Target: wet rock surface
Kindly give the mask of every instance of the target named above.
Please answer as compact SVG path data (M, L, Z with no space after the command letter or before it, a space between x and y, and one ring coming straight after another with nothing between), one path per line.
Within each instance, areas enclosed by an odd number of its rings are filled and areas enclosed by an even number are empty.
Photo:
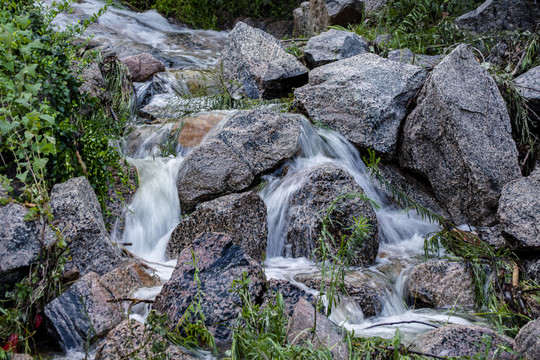
M127 179L127 183L124 182L120 175L113 171L113 177L114 181L109 188L107 192L107 215L103 217L107 228L112 232L116 227L116 231L123 232L125 221L125 213L130 203L138 188L139 182L139 175L136 167L125 160L120 160L120 166Z
M277 39L261 30L253 28L242 22L238 22L229 35L229 40L223 51L222 65L223 69L223 76L229 81L227 85L232 93L246 96L253 99L272 99L286 96L292 88L301 86L307 82L307 69L292 55L287 53Z
M128 263L123 266L115 269L101 277L93 272L87 273L65 292L57 298L46 305L44 313L47 320L47 330L51 336L65 350L72 350L83 351L88 338L92 341L105 335L125 318L122 302L112 302L112 300L129 297L137 288L155 286L159 280L150 276L136 263Z
M43 220L24 221L25 217L29 210L23 205L12 202L5 205L0 205L0 259L0 299L4 297L4 286L9 288L29 274L30 266L36 262L42 248L51 244L56 240L53 232L47 224L44 227Z
M415 266L412 270L408 278L406 286L406 290L413 302L414 308L429 307L436 307L434 308L460 306L466 308L473 308L475 304L474 297L474 286L470 272L465 264L446 260L432 260Z
M297 35L315 35L320 32L325 30L332 25L337 25L346 26L353 23L361 23L362 17L364 2L359 0L309 0L311 1L302 3L300 8L296 9L293 14L295 22L294 27L294 33Z
M147 53L142 53L137 55L129 56L122 58L121 60L128 68L131 74L133 81L138 82L144 82L151 79L156 73L165 71L165 65L160 61L155 58L151 55Z
M83 275L92 271L99 274L103 274L115 268L121 264L121 259L111 241L105 226L99 203L93 189L85 177L71 178L64 183L55 185L51 193L50 206L55 219L58 223L58 227L68 244L71 260L66 265L66 270L75 265Z
M497 215L502 228L502 234L512 246L515 250L540 250L540 169L536 169L531 175L509 183L504 186L499 203L499 207Z
M333 29L311 38L308 42L304 50L304 54L307 64L311 69L336 61L351 57L360 54L368 52L368 45L363 38L352 32Z
M104 341L99 346L95 356L95 360L120 360L130 358L149 360L164 355L161 350L153 350L154 344L157 343L166 346L167 342L160 335L153 332L140 322L133 320L125 320L109 332L109 333ZM193 360L197 358L186 353L178 347L170 345L165 351L166 358L182 360Z
M523 327L520 330L518 334L515 339L515 349L524 359L529 360L535 360L539 359L540 355L540 318L535 320L531 321Z
M533 0L487 0L476 9L455 19L455 23L458 27L471 30L482 33L491 30L528 30L532 32L536 31L540 16L540 4Z
M332 164L326 164L314 169L290 200L288 213L287 236L286 242L290 244L293 257L310 257L315 249L319 244L319 238L321 234L321 216L325 215L327 210L339 196L352 193L364 195L362 188L356 183L353 177L344 170ZM335 210L330 214L335 226L329 225L328 230L337 243L344 236L350 236L352 232L349 228L355 224L353 217L358 218L362 216L366 217L371 227L370 232L362 240L354 252L355 256L351 259L351 266L364 266L372 264L375 260L379 246L377 234L377 220L371 204L358 197L343 198L336 203ZM331 245L328 240L327 245L335 255L338 250L337 245Z
M177 135L178 144L185 148L192 148L200 144L204 137L209 133L211 129L226 117L227 113L220 113L210 112L208 113L202 113L182 119L178 124L173 127L173 131L178 130L178 137Z
M384 299L385 295L384 290L379 287L363 275L361 280L356 277L352 277L346 276L343 284L349 299L355 302L360 307L365 318L373 317L381 313L384 305ZM321 278L319 274L310 274L308 275L299 275L295 277L295 280L315 290L319 290L321 286ZM325 287L330 285L328 278L325 282ZM344 294L340 293L340 297L344 296Z
M236 245L228 235L216 233L204 233L180 253L177 265L171 277L155 300L154 309L167 315L173 328L176 325L197 294L198 285L194 280L195 269L193 265L192 251L197 259L196 263L199 270L200 289L205 295L201 305L201 310L206 319L206 325L218 340L230 340L233 322L236 320L239 310L240 299L238 295L229 291L232 287L233 280L241 279L244 272L251 282L248 286L251 295L255 302L261 302L265 285L265 281L261 266L244 251L240 246Z
M488 354L489 358L506 359L513 359L513 355L508 352L499 349L499 345L510 347L512 349L514 346L514 340L502 335L491 329L480 325L448 325L437 329L433 330L419 336L413 343L414 347L419 351L423 353L447 357L473 357L478 354ZM491 347L487 351L485 343L490 343Z
M198 203L216 198L228 194L241 191L249 187L257 177L278 167L288 159L293 157L299 150L299 139L302 117L298 115L285 115L267 110L242 111L231 117L223 128L212 135L207 141L196 148L188 155L180 167L177 184L181 206L183 213L192 211Z
M400 126L406 115L408 103L422 85L427 73L419 67L396 62L367 53L322 66L311 71L309 77L309 84L300 88L295 91L295 103L300 109L304 110L313 121L321 123L340 133L353 144L363 150L372 149L385 158L393 158L396 151Z
M263 303L263 307L268 305L269 301L275 304L275 296L278 292L282 294L285 308L284 309L285 316L292 317L295 307L300 300L300 299L304 299L313 305L317 303L317 297L314 295L302 289L289 281L283 280L270 279L267 283L267 290L265 294L265 298Z
M330 349L333 359L348 359L349 355L346 343L344 343L340 328L334 324L325 316L321 314L317 314L317 318L314 337L312 343L315 347L324 346ZM315 309L305 298L300 298L294 309L293 315L289 321L288 336L289 343L297 345L302 344L308 341L312 338L312 332L315 322Z
M474 225L488 225L494 223L499 198L504 184L520 177L516 146L512 138L510 121L506 107L495 82L487 72L479 65L470 49L465 45L460 45L439 64L435 68L423 88L414 111L407 117L403 130L400 154L400 165L421 175L430 182L439 201L445 205L456 223L470 222Z
M166 254L170 258L176 258L200 233L209 232L216 232L225 233L231 237L233 242L245 249L246 253L257 261L262 262L266 248L268 233L266 205L257 193L249 192L240 194L232 194L207 202L199 204L196 210L181 222L175 229L167 246Z

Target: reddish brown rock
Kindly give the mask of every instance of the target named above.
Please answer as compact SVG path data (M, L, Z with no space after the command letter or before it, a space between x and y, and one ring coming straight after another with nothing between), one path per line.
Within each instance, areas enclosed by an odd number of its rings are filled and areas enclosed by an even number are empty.
M203 113L193 116L187 117L173 127L173 131L178 130L178 143L185 148L191 148L199 145L208 132L218 123L226 117L226 114L213 112L211 113Z
M135 82L144 82L152 78L156 73L165 71L165 65L160 61L156 59L149 54L145 53L140 54L123 58L121 60L128 68L132 76L132 80Z

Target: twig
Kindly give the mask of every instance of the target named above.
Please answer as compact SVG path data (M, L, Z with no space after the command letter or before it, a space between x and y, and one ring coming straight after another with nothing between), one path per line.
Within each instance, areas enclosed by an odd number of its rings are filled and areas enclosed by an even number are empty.
M136 255L130 251L126 249L126 247L120 244L118 244L125 255L132 258L136 261L143 267L150 270L154 271L158 271L156 269L150 266L140 257Z
M124 302L128 301L134 304L145 303L153 304L154 302L154 300L141 299L135 298L120 298L116 299L111 299L106 301L110 303L115 303Z
M76 147L75 153L78 161L82 168L83 174L86 176L84 177L88 177L87 167L86 166L82 159L82 158L77 148Z
M291 39L281 40L281 42L294 42L298 41L301 42L305 42L309 41L309 39L297 38L295 39Z
M415 323L422 324L428 326L434 327L435 328L439 328L436 325L424 322L412 320L410 321L405 321L393 322L376 324L362 329L363 330L371 329L377 327L389 325L404 324Z

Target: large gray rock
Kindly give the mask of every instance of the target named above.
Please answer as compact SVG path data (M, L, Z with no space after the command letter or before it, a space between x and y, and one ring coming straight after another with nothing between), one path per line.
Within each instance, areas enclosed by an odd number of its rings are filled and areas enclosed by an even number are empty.
M267 283L267 292L266 290L264 301L262 306L264 307L269 305L269 303L275 304L276 296L279 292L282 296L284 304L284 314L288 317L292 317L296 305L300 300L302 298L312 304L316 304L318 300L316 296L309 292L286 280L282 280L270 279Z
M531 321L523 327L520 330L518 334L515 339L515 349L524 359L529 360L536 360L540 359L540 318L535 320Z
M336 25L347 26L348 24L361 22L364 2L359 0L309 0L311 1L302 3L300 8L296 9L293 13L295 21L294 32L298 35L315 35L320 32L325 30L332 25Z
M138 321L132 320L125 320L109 332L109 333L104 341L100 343L95 356L95 360L115 360L132 359L149 360L163 357L163 353L159 346L154 346L155 344L167 346L169 342L159 334ZM169 359L184 360L195 360L196 358L185 353L181 348L171 345L165 351L165 358Z
M160 61L156 59L148 53L142 53L137 55L129 56L120 59L128 68L131 74L133 81L138 82L144 82L151 79L156 73L165 71L165 65Z
M0 261L0 299L4 297L3 288L5 286L10 287L24 278L29 275L30 266L36 262L42 248L51 244L55 239L54 234L47 224L44 227L43 220L24 221L24 219L29 210L23 205L12 202L5 205L0 205L0 257L3 261Z
M122 302L110 302L113 300L128 297L137 289L141 287L148 287L157 285L158 279L150 276L137 264L128 264L102 276L92 272L86 274L65 292L45 306L44 312L47 322L47 329L52 338L65 350L72 350L83 351L89 340L92 344L95 339L105 335L125 318Z
M408 277L406 285L406 291L411 297L415 307L436 307L434 308L459 306L467 308L473 308L475 304L474 297L474 286L470 272L468 268L462 263L453 262L446 260L431 260L414 267Z
M230 118L224 127L215 133L205 142L196 147L186 158L180 167L177 184L182 211L186 213L192 211L198 203L216 198L220 196L235 192L239 192L249 187L258 176L273 170L292 157L299 151L299 139L302 117L298 115L286 115L267 110L253 110L239 113Z
M395 61L417 65L427 70L433 69L443 59L443 55L432 55L414 54L411 50L406 48L407 49L401 49L393 50L388 53L388 59Z
M426 354L430 354L443 357L473 357L479 354L488 354L489 359L513 359L512 355L508 352L501 350L498 346L508 346L511 350L514 346L514 340L502 335L487 327L478 325L448 325L443 327L430 331L418 337L413 343L414 347L419 351ZM491 345L489 349L485 349L488 343Z
M304 110L313 121L320 122L345 136L350 142L364 150L372 149L385 158L391 158L395 155L401 123L406 116L408 103L422 85L427 73L419 67L392 61L373 54L366 53L323 66L310 71L309 84L300 88L295 91L296 105Z
M51 193L50 205L54 217L58 224L59 231L67 241L71 259L66 266L67 270L72 266L76 266L82 275L92 271L102 275L121 264L121 259L111 241L105 226L99 203L93 189L85 177L71 178L64 183L55 185Z
M239 21L229 35L229 40L223 51L222 62L224 76L227 81L227 85L232 93L246 96L253 99L272 99L287 96L293 87L299 87L307 82L307 68L303 65L292 55L287 53L277 39L261 30L253 28Z
M309 258L312 254L314 249L319 246L322 225L321 218L333 202L341 195L351 193L364 194L363 190L355 181L353 177L344 170L332 164L326 164L312 170L295 194L291 196L289 203L286 243L290 244L293 257L305 256ZM327 245L335 255L339 249L339 243L343 236L350 236L353 231L349 228L355 224L354 219L363 216L367 218L371 229L356 250L350 264L354 266L366 266L374 263L378 251L377 220L371 204L357 197L344 198L337 202L335 210L331 214L333 225L328 224L328 231L334 237L336 244L331 244L329 240Z
M528 176L506 184L503 188L499 203L499 207L497 215L502 227L502 234L512 246L515 250L540 250L540 169L538 169Z
M260 196L253 192L238 194L232 194L207 202L199 204L196 210L186 218L175 228L167 245L166 253L169 258L176 258L200 233L209 232L218 232L225 233L231 237L234 243L244 248L247 254L256 260L262 262L266 248L268 233L266 206Z
M527 104L534 113L534 114L530 113L530 117L536 124L537 128L537 132L540 132L540 65L515 78L514 83L516 87L521 94L528 102Z
M351 57L360 54L368 52L368 45L363 38L352 32L332 29L312 38L308 41L304 50L305 59L308 65L312 69L329 63Z
M177 325L187 308L192 304L198 291L198 285L194 278L193 253L197 260L196 264L199 270L200 289L205 295L201 300L201 311L205 318L206 325L218 340L230 340L233 324L236 319L240 308L236 305L241 303L240 297L236 293L228 291L232 288L233 280L242 279L244 272L250 281L248 286L252 299L258 299L262 297L265 285L265 281L261 266L255 260L248 256L242 248L234 243L228 235L216 233L204 233L180 253L177 265L170 279L165 285L155 300L154 309L167 315L173 328Z
M323 346L330 349L332 355L332 359L349 359L349 354L347 346L343 339L340 328L331 322L326 316L319 314L315 315L315 308L305 298L300 298L294 309L293 314L289 322L288 332L288 340L290 344L296 345L300 345L312 340L313 347L318 347Z
M460 45L436 67L421 92L416 109L406 119L403 131L400 155L400 165L421 175L430 182L438 199L447 209L456 223L470 222L475 225L488 225L494 222L499 199L503 185L521 176L517 160L518 155L515 143L512 138L510 121L506 107L495 81L477 62L471 50L465 45Z
M461 28L468 29L477 32L486 32L492 30L528 30L532 32L537 31L537 26L540 22L540 5L534 0L487 0L476 9L457 18L454 22Z

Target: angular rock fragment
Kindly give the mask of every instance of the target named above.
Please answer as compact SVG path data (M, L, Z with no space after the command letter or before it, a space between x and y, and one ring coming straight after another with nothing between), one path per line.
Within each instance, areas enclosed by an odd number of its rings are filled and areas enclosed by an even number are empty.
M364 5L364 2L359 0L311 0L308 2L303 2L300 7L293 12L295 22L294 31L295 35L307 35L311 36L326 30L330 25L337 25L346 26L353 23L361 23Z
M272 99L287 96L293 87L299 87L307 82L307 69L292 55L287 53L277 39L261 30L253 28L239 21L229 35L229 40L223 52L222 64L224 77L228 81L227 85L232 93L246 96L253 99Z
M516 344L514 349L526 360L538 360L540 353L540 318L535 320L531 321L523 327L520 330L518 334L515 339Z
M304 50L305 59L308 65L311 69L336 61L340 60L364 53L368 53L368 45L363 38L352 32L333 29L311 38L308 42Z
M124 57L125 58L120 59L128 68L132 76L132 80L136 82L144 82L152 78L156 73L165 71L165 65L160 61L156 59L148 53L142 53L137 55Z
M512 138L510 121L504 101L494 80L477 62L471 50L465 45L460 45L439 64L435 68L423 88L414 111L407 117L403 130L400 154L400 165L422 176L429 181L438 200L447 208L454 222L459 223L468 222L474 225L491 225L495 220L495 215L502 188L505 184L520 177L520 172L517 160L517 149Z

